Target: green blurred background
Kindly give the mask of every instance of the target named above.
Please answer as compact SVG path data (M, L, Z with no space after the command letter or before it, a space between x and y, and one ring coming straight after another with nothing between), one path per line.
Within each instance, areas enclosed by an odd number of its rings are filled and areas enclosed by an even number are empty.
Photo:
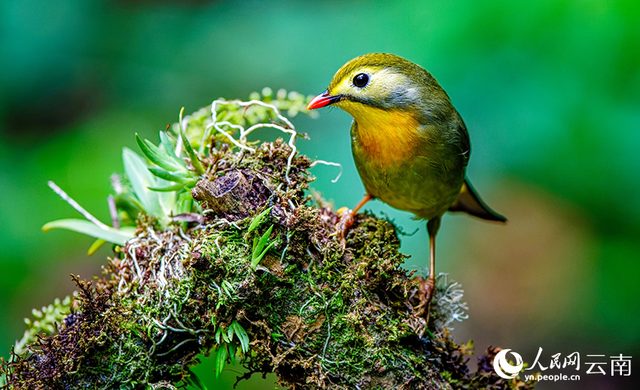
M52 179L97 217L108 221L106 198L110 192L109 175L122 171L121 150L124 145L135 149L134 133L156 140L158 130L175 121L182 106L190 113L219 97L244 98L266 86L314 94L324 91L335 71L350 58L372 51L392 52L425 66L438 79L467 123L474 148L468 174L487 203L510 219L504 227L457 215L445 217L438 244L438 272L446 272L465 287L470 319L455 328L457 341L474 340L479 353L490 345L514 349L530 364L542 346L542 364L548 365L552 354L579 351L583 359L589 354L633 356L632 378L637 375L640 352L640 152L640 4L636 1L589 1L543 0L528 2L486 0L382 1L190 1L4 0L0 5L0 292L0 356L7 356L10 346L24 331L22 320L33 309L74 291L69 272L86 278L99 273L109 249L88 258L89 238L65 231L40 232L45 221L78 215L45 186ZM351 158L348 130L351 118L340 110L323 110L318 120L298 116L293 123L312 140L297 143L303 154L344 164L344 176L334 185L335 167L314 167L318 180L312 185L338 206L354 206L364 192ZM374 201L366 208L394 219L407 232L420 231L402 238L403 251L414 256L405 263L410 270L426 265L424 223ZM608 376L584 375L587 367L582 365L580 382L542 383L539 389L627 389L632 382ZM230 369L217 382L207 361L195 370L210 388L231 388L236 374ZM237 389L274 389L273 378L254 378Z

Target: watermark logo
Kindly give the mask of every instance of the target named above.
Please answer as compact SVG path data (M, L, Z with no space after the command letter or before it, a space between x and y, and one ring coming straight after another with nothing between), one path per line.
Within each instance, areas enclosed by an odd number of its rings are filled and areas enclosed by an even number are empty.
M522 358L519 354L515 352L511 352L515 360L516 365L512 365L507 359L507 354L512 350L508 349L504 349L497 353L496 357L495 355L493 366L498 376L499 376L505 379L511 379L516 377L523 367L523 363Z
M524 376L525 381L533 380L540 381L575 381L581 379L581 363L586 375L631 376L631 357L620 354L616 356L609 356L608 361L605 355L587 354L585 359L581 362L581 354L577 351L564 356L560 353L552 354L549 360L543 358L543 349L540 347L533 362L529 367L525 368L521 355L509 349L500 350L494 358L493 366L497 375L505 379L515 378L520 372L533 371L532 373ZM564 372L549 374L544 372L550 370L561 370ZM515 360L515 365L510 362ZM544 366L543 361L548 363ZM506 356L510 354L513 358Z

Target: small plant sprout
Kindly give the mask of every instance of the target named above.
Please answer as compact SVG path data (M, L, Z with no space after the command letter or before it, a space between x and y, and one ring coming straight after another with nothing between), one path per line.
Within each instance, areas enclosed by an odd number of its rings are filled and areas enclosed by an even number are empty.
M165 230L173 225L185 227L179 216L203 211L194 201L190 191L206 172L202 160L213 157L214 145L223 144L250 152L255 152L255 148L248 145L247 136L258 129L273 128L281 131L289 136L288 144L291 149L285 173L287 181L292 159L296 153L295 141L297 134L291 121L280 113L279 108L286 109L291 115L300 112L311 113L304 108L309 98L294 92L279 91L275 101L270 90L265 88L262 95L253 93L250 101L216 99L210 106L208 116L201 110L185 118L183 107L180 111L178 123L166 131L160 131L158 145L135 134L136 142L143 156L127 148L123 148L122 156L125 174L123 178L113 180L116 217L114 221L120 228L111 227L99 221L51 181L48 185L73 207L84 215L87 220L69 219L52 221L43 226L43 230L64 229L75 231L97 238L88 252L93 253L106 242L123 245L134 236L137 220L142 213L154 219L158 230ZM211 133L212 128L216 130L216 135ZM194 144L193 139L201 140Z
M252 268L256 268L266 253L276 244L276 240L269 240L271 234L273 230L273 224L267 230L260 238L254 236L253 245L251 263Z

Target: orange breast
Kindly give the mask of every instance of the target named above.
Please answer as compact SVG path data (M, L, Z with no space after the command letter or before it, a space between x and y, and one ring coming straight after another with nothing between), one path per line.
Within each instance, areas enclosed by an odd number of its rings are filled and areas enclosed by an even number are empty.
M398 165L412 156L415 147L420 144L418 129L419 124L413 115L401 110L387 110L359 105L355 111L352 106L344 109L353 115L357 124L357 132L355 136L360 147L371 163L384 167L394 165Z

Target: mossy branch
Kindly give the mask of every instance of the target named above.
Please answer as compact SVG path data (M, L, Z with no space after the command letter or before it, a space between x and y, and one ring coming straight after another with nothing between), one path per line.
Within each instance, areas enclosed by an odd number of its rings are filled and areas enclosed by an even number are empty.
M197 355L214 355L217 374L229 363L239 360L248 371L243 379L255 373L276 373L282 386L294 389L383 389L530 388L530 384L496 377L490 362L496 351L489 349L475 374L468 371L465 359L472 349L471 344L457 345L449 335L449 325L466 317L460 286L440 276L429 323L415 314L417 283L401 265L407 257L400 253L396 227L390 222L366 213L358 216L342 247L333 233L339 216L323 204L314 204L305 191L313 179L308 170L314 162L296 152L294 126L282 117L271 100L257 105L240 103L221 112L212 104L212 115L202 110L180 121L169 134L161 134L160 146L138 138L138 144L153 166L125 152L125 162L128 166L126 180L115 180L117 211L112 229L126 232L127 225L137 227L125 244L114 245L115 256L109 259L102 276L87 282L73 276L79 292L71 299L61 301L36 316L50 319L28 322L29 329L8 360L1 367L8 388L177 388L201 383L188 368L198 363ZM252 129L277 126L293 136L287 141L251 143L244 136ZM285 94L281 106L291 111L304 109L305 98ZM185 157L181 157L181 145L187 145ZM240 137L230 139L237 129Z

